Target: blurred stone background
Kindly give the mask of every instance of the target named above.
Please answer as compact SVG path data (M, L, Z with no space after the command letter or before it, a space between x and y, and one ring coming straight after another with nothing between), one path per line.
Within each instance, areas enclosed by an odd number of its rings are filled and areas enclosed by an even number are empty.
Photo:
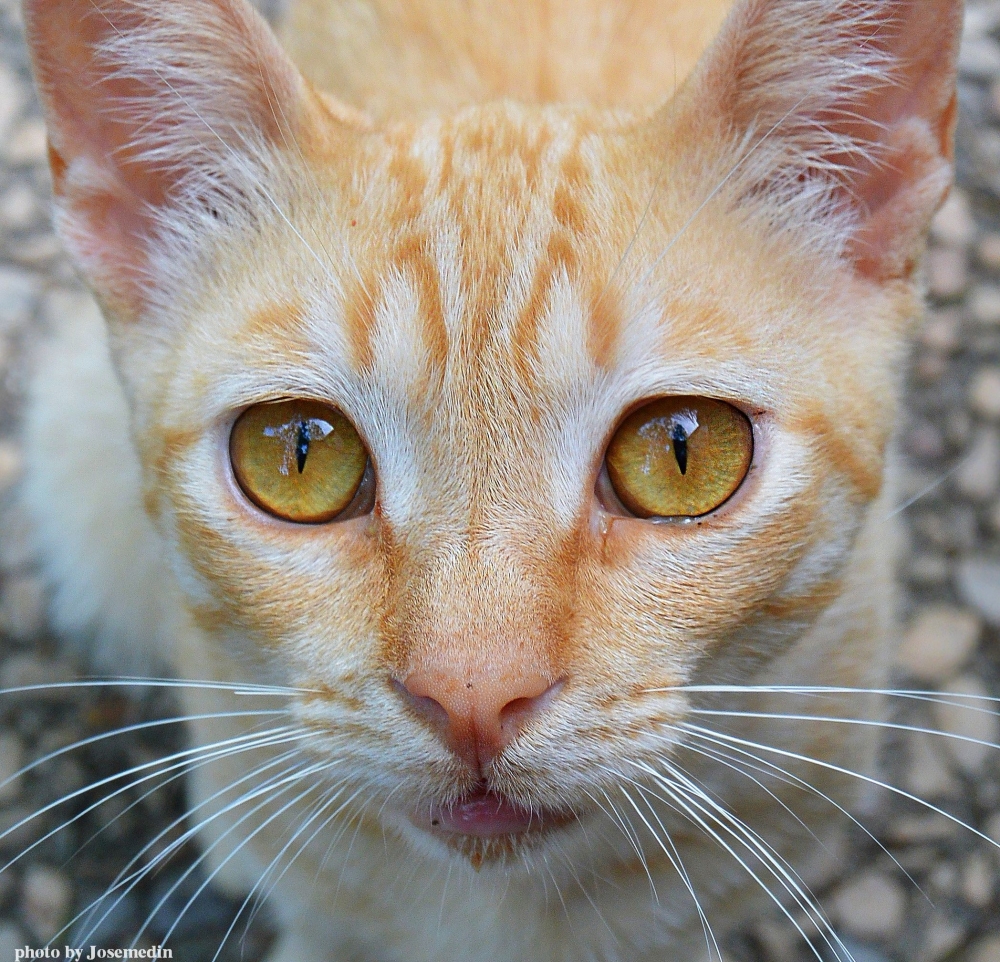
M970 0L961 63L957 188L935 222L927 270L931 307L909 369L907 415L899 436L906 459L902 505L909 543L898 572L905 606L905 634L898 661L900 685L962 695L1000 696L1000 1ZM874 839L859 831L831 856L829 874L818 894L857 962L1000 962L1000 850L987 839L1000 843L1000 750L920 733L895 733L887 742L885 761L888 780L975 828L984 838L907 799L883 797L865 822ZM31 346L55 319L79 310L87 295L65 260L50 225L44 127L31 86L17 0L0 0L0 511L0 688L73 679L76 670L46 629L44 585L35 571L29 539L10 497L21 467L17 431ZM84 793L23 825L28 815L122 769L164 757L184 744L177 725L167 724L60 754L0 789L0 866L35 845L0 875L0 962L13 962L15 947L43 944L102 893L132 856L183 813L183 790L177 780L145 798L135 791L109 799L49 838L45 835L99 801L99 794ZM0 698L0 783L24 765L81 739L172 715L170 698L154 693L136 702L96 687ZM171 944L183 962L210 961L238 906L210 891L180 916L200 877L165 897L195 853L188 848L108 913L93 941L106 946L127 945L148 919L141 944L156 944L180 917ZM775 916L736 938L729 947L733 962L798 962L815 957L790 922ZM897 709L896 722L996 742L1000 739L998 715L914 702ZM221 958L258 960L273 934L263 911L248 929L238 925ZM148 858L181 832L175 827L152 846Z

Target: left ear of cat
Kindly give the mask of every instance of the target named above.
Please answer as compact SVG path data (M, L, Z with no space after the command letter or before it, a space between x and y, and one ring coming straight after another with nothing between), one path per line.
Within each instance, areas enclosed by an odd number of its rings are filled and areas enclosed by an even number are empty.
M746 0L736 6L715 43L664 118L681 143L701 143L713 123L718 124L714 155L730 158L735 191L778 226L810 229L815 243L834 244L859 276L878 283L910 278L923 250L923 235L952 181L953 135L957 108L955 74L963 11L962 0Z
M46 112L50 158L60 231L76 262L112 317L127 321L141 317L158 282L155 248L173 219L174 230L240 197L241 186L251 182L268 152L294 141L312 111L325 109L280 48L269 27L243 0L24 0L25 22L36 78Z

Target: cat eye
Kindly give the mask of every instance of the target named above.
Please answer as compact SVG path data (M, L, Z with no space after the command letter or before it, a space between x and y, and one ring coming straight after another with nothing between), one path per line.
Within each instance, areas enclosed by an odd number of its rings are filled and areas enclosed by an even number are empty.
M753 430L750 421L741 411L726 402L700 397L679 396L662 398L641 407L626 418L613 437L606 454L607 475L614 492L626 510L641 518L677 518L702 516L719 507L733 495L748 473L753 453Z
M354 427L339 410L321 403L305 399L255 404L244 411L233 426L230 438L230 458L237 482L248 498L266 512L292 522L314 524L330 521L345 513L356 499L363 484L371 474L367 450Z

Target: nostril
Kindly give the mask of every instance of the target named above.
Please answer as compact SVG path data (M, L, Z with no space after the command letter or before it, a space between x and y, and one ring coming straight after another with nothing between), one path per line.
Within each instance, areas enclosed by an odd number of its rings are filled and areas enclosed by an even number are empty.
M414 693L406 684L395 679L391 679L392 685L396 690L410 706L418 714L433 724L440 727L447 727L450 721L448 712L444 706L432 696Z
M554 683L542 675L524 671L493 675L480 672L472 674L456 671L450 667L433 666L412 672L402 680L392 679L392 685L412 711L435 729L442 740L456 755L481 774L497 755L516 739L529 720L547 705L563 685L562 679Z
M550 684L540 679L535 687L542 688L537 694L528 694L511 700L501 708L499 713L501 728L506 742L516 738L522 729L530 720L532 716L545 710L564 684L565 678Z

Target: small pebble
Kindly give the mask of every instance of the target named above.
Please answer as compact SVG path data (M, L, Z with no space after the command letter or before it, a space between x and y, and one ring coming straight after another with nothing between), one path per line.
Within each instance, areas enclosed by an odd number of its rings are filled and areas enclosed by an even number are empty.
M36 575L23 575L10 578L0 587L0 628L17 641L27 642L39 635L45 625L46 602L46 590L42 579Z
M970 550L976 542L977 521L975 511L963 505L955 505L947 508L939 508L934 511L924 510L915 515L913 523L914 529L926 538L931 545L939 550L947 552L964 552ZM934 480L942 475L938 473Z
M983 237L979 242L976 249L976 255L981 265L989 270L996 271L1000 270L1000 233L991 233Z
M991 420L1000 420L1000 366L991 366L980 369L974 377L969 389L969 402L973 411L981 417Z
M967 194L959 188L953 188L948 198L933 220L931 228L931 237L937 242L945 246L962 248L970 245L975 238L976 226Z
M18 263L23 265L45 269L50 267L54 270L58 270L65 266L65 262L61 260L55 264L50 263L62 254L61 244L55 235L48 231L34 236L18 246L15 252Z
M38 279L34 273L15 267L0 265L0 331L10 331L22 325L28 318L33 309L39 288Z
M41 165L47 161L47 136L44 122L39 118L32 118L23 122L12 134L8 139L4 153L6 161L12 165L19 166Z
M907 741L908 751L908 765L906 771L905 789L916 797L927 800L956 796L961 786L952 774L938 737L921 732L908 733Z
M945 425L945 437L949 444L958 449L963 449L968 445L972 435L972 418L966 410L962 408L949 412Z
M951 248L937 247L929 250L926 262L926 269L929 290L932 296L940 300L950 300L962 295L968 282L968 261L965 252Z
M754 928L754 933L769 962L796 962L799 956L799 947L801 943L801 938L793 926L788 925L784 920L775 921L770 919L762 922Z
M953 696L949 702L934 702L933 709L935 718L941 731L953 737L944 738L943 742L948 753L960 769L969 774L974 774L980 769L988 757L995 756L1000 757L1000 747L995 747L1000 739L1000 720L995 713L993 703L987 700L990 693L981 679L974 676L966 675L955 679L941 689L941 695L945 698Z
M986 908L992 900L995 884L994 871L988 859L980 852L975 852L965 860L962 867L961 878L961 892L966 901L975 907L981 909Z
M980 325L993 326L1000 324L1000 288L990 284L982 284L974 287L970 295L968 307L970 316Z
M0 198L0 222L6 230L15 231L27 229L36 220L39 210L34 192L28 184L22 183L17 183Z
M1000 559L981 557L972 557L963 561L958 565L956 583L960 595L964 602L979 612L988 623L994 626L1000 626Z
M867 870L851 879L835 893L830 907L832 915L852 933L863 938L890 938L900 931L904 922L907 904L907 896L903 885L893 876L874 870Z
M3 698L19 697L33 701L60 701L73 697L74 688L49 687L55 684L73 681L75 677L72 667L68 662L43 657L31 652L9 656L0 667L0 689L5 690L23 688L31 689L20 693L5 691ZM42 686L36 690L34 686Z
M10 489L20 476L22 465L22 458L20 446L11 441L0 441L0 496Z
M978 644L982 629L981 618L973 612L953 606L941 604L927 607L920 611L907 631L897 652L897 664L916 679L931 683L947 680L963 666Z
M926 351L919 355L913 368L915 377L920 384L924 386L934 385L946 374L949 368L947 358L944 354L934 351Z
M983 833L987 838L991 838L997 844L997 848L992 850L1000 857L1000 812L994 812L986 821L983 827Z
M12 572L28 565L35 561L35 548L31 534L31 524L23 512L18 510L17 506L5 505L1 520L3 536L0 540L0 571Z
M976 941L968 950L963 962L1000 962L1000 935L993 935Z
M941 814L930 812L920 815L904 815L894 820L888 828L887 836L893 843L906 846L915 846L929 844L938 845L952 841L961 829L960 825ZM939 744L944 739L936 738Z
M45 943L56 935L66 920L72 900L72 889L68 878L61 872L45 866L33 866L25 873L22 896L22 909L25 920L37 939Z
M940 962L947 957L961 944L965 937L965 929L959 922L940 916L935 916L930 923L924 935L921 948L914 962Z
M0 804L6 804L17 798L20 793L22 779L18 774L24 764L24 751L20 740L14 733L0 733Z
M890 958L878 947L857 941L846 935L842 941L854 962L891 962ZM840 958L844 958L843 953Z
M980 80L989 80L1000 71L1000 48L990 36L981 36L968 40L962 44L959 59L959 71L963 76Z
M936 554L920 554L913 557L909 564L906 572L908 580L915 585L922 586L942 585L948 581L951 575L951 568L946 557Z
M992 428L982 428L974 436L972 445L961 461L954 475L954 483L959 493L976 502L990 501L1000 490L1000 429Z
M29 943L26 935L17 925L10 923L0 925L0 961L5 962L12 962L16 958L15 951L23 948Z
M1000 12L994 4L988 3L984 5L970 5L967 9L963 25L962 42L966 43L979 39L995 30L1000 19Z
M13 122L22 108L24 100L21 84L6 65L0 62L0 141L6 136Z
M960 310L952 308L935 311L930 313L921 331L919 340L922 345L936 352L946 354L954 351L961 345L961 325L962 315ZM1000 235L997 235L998 247L1000 247Z

